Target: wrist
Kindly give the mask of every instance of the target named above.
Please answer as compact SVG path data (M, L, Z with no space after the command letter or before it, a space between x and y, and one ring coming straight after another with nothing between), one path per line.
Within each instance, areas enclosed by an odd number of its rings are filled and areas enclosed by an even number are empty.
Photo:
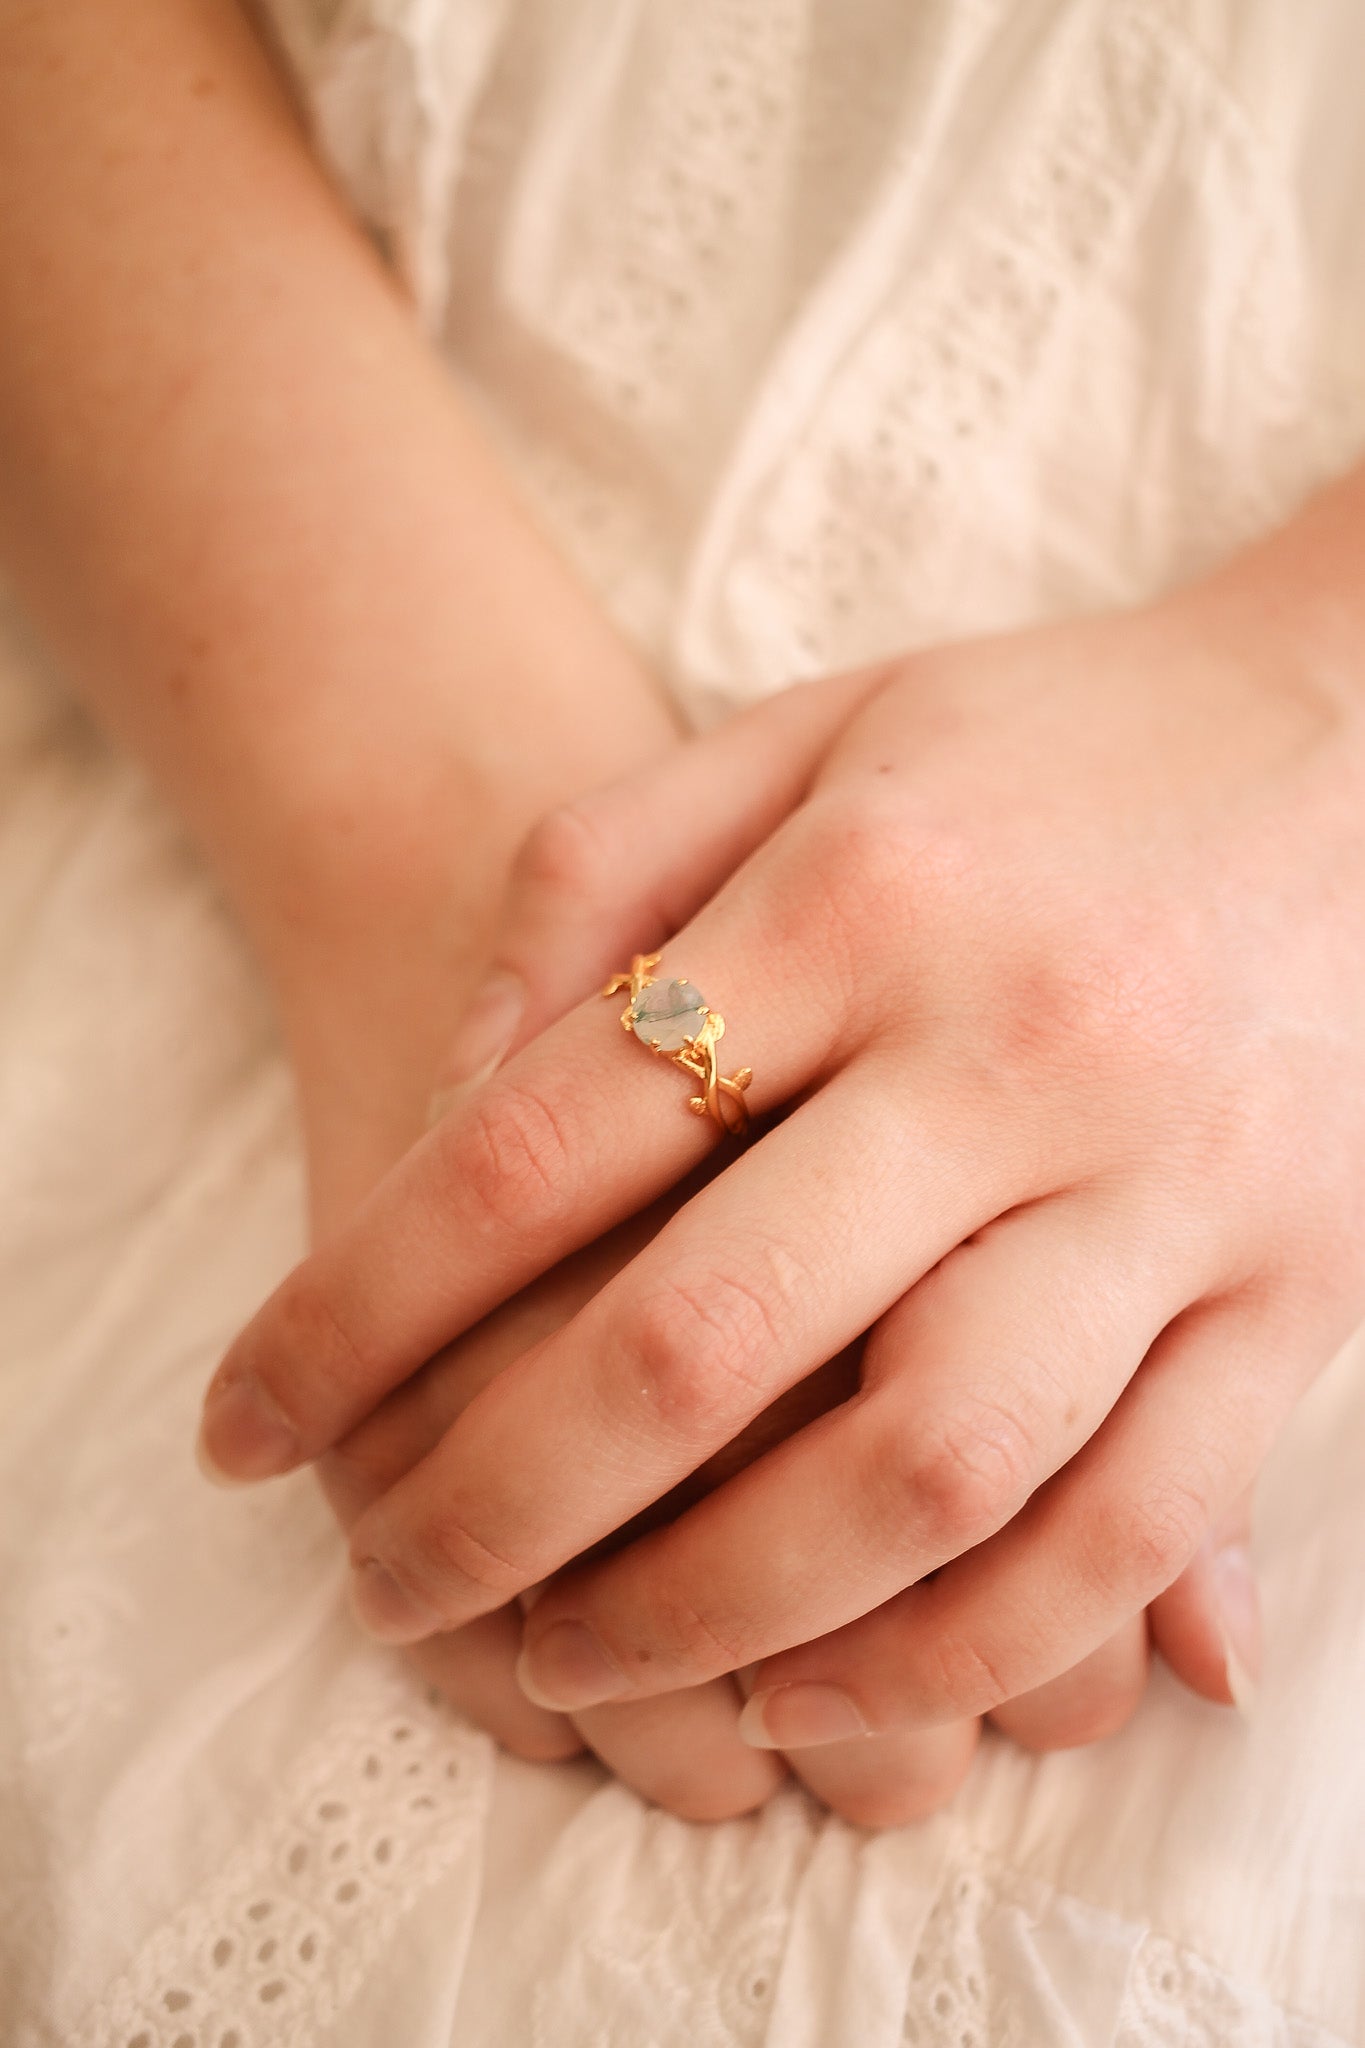
M1360 574L1365 552L1365 471L1363 467L1318 493L1289 523L1248 549L1201 584L1178 594L1171 602L1176 611L1193 612L1199 626L1251 671L1273 677L1280 688L1319 706L1365 752L1365 581Z

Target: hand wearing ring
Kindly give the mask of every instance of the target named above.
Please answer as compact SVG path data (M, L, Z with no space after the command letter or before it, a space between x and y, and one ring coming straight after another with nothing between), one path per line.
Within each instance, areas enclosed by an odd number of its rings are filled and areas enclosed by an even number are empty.
M357 1607L374 1634L409 1643L476 1618L555 1575L525 1620L524 1690L563 1712L653 1697L757 1664L744 1732L787 1751L851 1740L856 1729L905 1740L1031 1697L1119 1642L1125 1711L1145 1677L1145 1608L1157 1609L1247 1486L1296 1395L1365 1311L1358 1224L1365 1198L1365 968L1349 937L1365 917L1365 728L1321 697L1287 695L1273 660L1229 673L1231 595L960 648L904 663L847 727L798 806L682 926L692 959L729 964L763 1059L761 1107L791 1110L769 1137L718 1172L578 1313L479 1392L436 1448L363 1514L352 1531ZM644 1079L588 1069L601 1017L571 1007L396 1169L354 1225L320 1247L238 1341L219 1381L222 1400L257 1392L283 1408L306 1456L529 1279L653 1201L698 1162L682 1120L649 1116ZM566 1570L864 1332L859 1390L649 1535ZM713 786L744 790L722 731L683 760L684 787L647 788L648 816L697 819ZM629 920L591 981L667 906L672 927L701 856L690 842L633 888ZM1201 1659L1202 1689L1228 1697L1230 1659Z

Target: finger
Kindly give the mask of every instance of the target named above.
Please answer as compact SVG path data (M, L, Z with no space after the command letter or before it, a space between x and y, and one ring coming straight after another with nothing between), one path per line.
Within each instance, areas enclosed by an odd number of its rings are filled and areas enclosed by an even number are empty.
M206 1467L231 1480L269 1476L320 1454L432 1355L528 1282L658 1197L714 1150L715 1125L686 1109L694 1084L624 1035L606 1006L594 999L547 1032L404 1157L352 1218L286 1279L229 1350L209 1389L199 1442ZM755 1068L749 1099L758 1116L791 1097L864 1031L834 908L793 921L788 899L808 893L810 852L803 836L742 892L725 891L678 942L674 958L724 1002L735 1061ZM775 1006L772 988L801 989L801 1001Z
M502 1060L593 992L625 959L654 949L686 923L800 801L819 762L843 726L885 679L882 667L795 686L671 751L659 765L553 812L531 833L516 862L487 979L471 1003L437 1079L432 1115L452 1108L460 1090L480 1084Z
M733 1818L761 1807L788 1777L781 1759L754 1751L737 1733L741 1700L733 1681L728 1676L688 1690L618 1706L608 1705L590 1709L574 1720L577 1732L616 1776L646 1799L689 1821L708 1822Z
M522 1639L522 1615L510 1604L456 1631L436 1635L409 1651L411 1661L448 1701L511 1752L529 1761L560 1761L581 1752L583 1741L567 1717L541 1709L526 1699L514 1675ZM318 1479L343 1531L349 1528L367 1504L419 1456L460 1396L452 1386L453 1374L428 1372L391 1399L388 1412L364 1427L318 1464ZM478 1361L468 1376L477 1381Z
M795 1776L827 1807L855 1826L872 1829L901 1826L923 1819L949 1804L964 1782L979 1744L981 1721L973 1717L936 1728L838 1740L796 1751L788 1760Z
M935 1100L928 1080L892 1099L855 1064L713 1181L562 1331L512 1366L470 1404L455 1431L363 1517L352 1533L357 1605L365 1623L388 1640L409 1640L499 1603L520 1585L541 1580L665 1493L790 1387L874 1321L906 1286L1018 1192L1024 1167L999 1140L993 1148L951 1098ZM641 1687L642 1691L676 1690L731 1667L716 1663ZM638 1654L665 1656L666 1616L656 1612ZM563 1589L553 1588L536 1609L553 1608L563 1618ZM592 1705L606 1695L589 1693L571 1704ZM781 1602L784 1623L793 1606L790 1589Z
M1235 1705L1246 1719L1253 1713L1261 1666L1262 1627L1259 1594L1249 1551L1252 1493L1249 1488L1218 1521L1177 1581L1153 1601L1149 1614L1154 1645L1177 1676L1195 1692L1215 1703Z
M964 1781L979 1744L982 1722L973 1718L939 1728L878 1736L857 1735L797 1751L786 1761L794 1775L821 1803L857 1827L877 1829L906 1825L925 1818L949 1804ZM754 1675L748 1668L736 1674L735 1683L741 1699L748 1700ZM591 1711L634 1711L636 1702L627 1707Z
M862 1394L801 1431L680 1518L601 1565L565 1575L538 1606L527 1632L522 1681L542 1704L578 1710L591 1668L599 1682L643 1694L697 1681L840 1627L1001 1528L1098 1427L1165 1322L1189 1300L1199 1256L1194 1240L1156 1253L1143 1218L1116 1219L1102 1194L1080 1191L1019 1207L952 1252L892 1310L867 1343ZM969 1125L966 1156L955 1162L949 1185L960 1198L989 1148ZM841 1227L831 1233L830 1251L866 1265L866 1245ZM876 1208L886 1200L874 1173L862 1189ZM582 1631L597 1648L592 1664Z
M1026 1749L1041 1751L1087 1745L1113 1734L1129 1720L1146 1692L1150 1655L1147 1619L1139 1613L1071 1669L994 1709L990 1720L1005 1735Z
M440 1633L412 1646L403 1653L427 1681L436 1687L447 1701L511 1753L529 1762L564 1761L583 1752L584 1740L568 1717L537 1709L523 1695L514 1675L521 1644L522 1616L514 1602L456 1630Z
M759 1670L745 1728L790 1749L782 1725L809 1684L840 1691L869 1730L934 1724L972 1712L988 1712L1076 1664L1180 1575L1217 1516L1246 1488L1292 1403L1326 1354L1294 1319L1271 1318L1261 1297L1250 1293L1199 1305L1167 1328L1106 1424L1058 1477L995 1537L847 1628L770 1661Z

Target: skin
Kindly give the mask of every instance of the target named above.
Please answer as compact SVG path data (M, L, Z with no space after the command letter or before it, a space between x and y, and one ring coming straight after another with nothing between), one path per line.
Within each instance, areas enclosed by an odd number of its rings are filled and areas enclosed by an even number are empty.
M527 1699L514 1674L521 1643L521 1609L515 1602L459 1630L434 1635L408 1652L426 1677L518 1754L553 1760L583 1742L638 1792L692 1821L720 1820L762 1805L790 1771L825 1803L859 1825L882 1827L917 1819L951 1799L971 1761L982 1727L975 1716L939 1729L831 1744L782 1759L746 1744L739 1728L745 1681L722 1677L680 1693L551 1718ZM562 1264L405 1382L319 1465L326 1493L343 1526L350 1529L369 1504L427 1454L490 1379L569 1320L681 1206L679 1194ZM995 1716L996 1726L1027 1747L1054 1747L1100 1739L1126 1721L1146 1688L1148 1631L1140 1617L1085 1664L1036 1696L1012 1702ZM788 1436L855 1393L860 1365L856 1351L842 1355L795 1387L669 1495L596 1549L605 1556L652 1528L664 1526ZM1197 1688L1202 1674L1176 1641L1175 1667ZM1196 1645L1206 1644L1209 1626L1191 1586ZM1221 1664L1209 1696L1226 1698Z
M238 10L220 1L127 0L116 10L85 0L59 10L0 0L0 551L7 572L94 713L143 760L205 849L269 977L299 1086L315 1237L331 1236L421 1132L434 1071L462 1076L554 994L548 980L530 1004L475 998L516 850L536 821L608 777L636 773L670 753L676 729L651 680L533 528L395 286L313 162L289 98ZM734 1684L708 1681L679 1705L588 1710L574 1726L514 1687L520 1612L510 1607L419 1654L453 1694L525 1754L565 1754L585 1738L640 1788L697 1816L756 1804L783 1775L776 1761L741 1749ZM443 1416L429 1405L425 1437L398 1396L322 1467L345 1521L433 1447ZM955 1737L929 1774L921 1751L882 1758L875 1812L862 1748L843 1780L828 1757L806 1774L855 1817L891 1817L946 1796L970 1738ZM805 759L774 775L711 849L715 882L801 798L810 767ZM518 875L524 940L571 825L560 810ZM505 1314L503 1362L547 1332L545 1287ZM1223 1666L1196 1599L1190 1628L1219 1697ZM561 947L576 929L562 901L546 909ZM1029 1724L1040 1739L1077 1731L1075 1715ZM823 715L795 701L790 717L822 730ZM654 909L665 911L675 892L659 877ZM355 1476L370 1455L370 1494Z
M411 1642L477 1617L560 1572L528 1615L521 1684L534 1700L573 1710L656 1695L757 1664L744 1733L782 1749L949 1726L1049 1684L1114 1639L1195 1560L1211 1524L1234 1509L1297 1396L1365 1311L1365 743L1357 562L1365 497L1355 477L1211 582L1139 613L965 646L894 664L832 743L805 798L677 935L666 964L723 997L759 1116L785 1111L571 1319L482 1389L435 1448L361 1515L351 1532L358 1612L382 1638ZM523 1048L389 1176L345 1232L289 1278L228 1354L205 1415L208 1449L225 1470L281 1469L336 1442L392 1387L534 1275L658 1197L709 1150L709 1132L669 1101L669 1079L587 1004ZM784 1392L866 1330L859 1389L671 1522L604 1558L563 1569L673 1487ZM678 870L710 845L706 746L687 756L699 821ZM278 1431L270 1457L245 1427L256 1397ZM644 802L682 787L667 763Z
M168 794L207 853L270 979L299 1083L317 1232L325 1233L423 1129L432 1076L479 978L515 849L547 809L658 757L677 736L660 691L529 521L402 294L317 167L287 96L251 30L228 0L74 0L60 9L0 0L0 560L76 689Z
M566 1011L585 982L599 982L656 927L677 921L796 800L821 754L880 679L866 674L793 690L728 725L722 747L706 747L706 801L689 812L709 827L681 879L639 857L647 814L636 782L546 822L525 849L497 942L492 985L518 991L511 1024L506 1002L475 1006L450 1055L446 1078L468 1088L489 1059ZM738 1716L748 1674L655 1700L599 1707L547 1726L515 1681L521 1614L512 1605L465 1628L432 1636L409 1652L450 1698L523 1756L555 1756L577 1735L636 1790L690 1819L720 1819L760 1803L776 1781L755 1776L753 1755L739 1740ZM1193 1563L1151 1607L1072 1671L997 1710L994 1725L1024 1747L1043 1749L1098 1741L1125 1723L1145 1689L1149 1637L1184 1683L1216 1702L1230 1699L1228 1618L1234 1624L1239 1703L1249 1707L1249 1671L1259 1663L1259 1616L1245 1547L1250 1504L1244 1498L1210 1534ZM491 1376L564 1324L704 1182L704 1174L526 1289L403 1385L320 1464L329 1496L345 1524L419 1460ZM941 1729L826 1745L787 1756L789 1768L824 1802L859 1825L886 1826L917 1818L951 1799L974 1753L981 1722L972 1716ZM856 1349L802 1381L663 1501L599 1547L599 1553L665 1521L857 1387ZM672 771L685 784L692 772L681 752Z

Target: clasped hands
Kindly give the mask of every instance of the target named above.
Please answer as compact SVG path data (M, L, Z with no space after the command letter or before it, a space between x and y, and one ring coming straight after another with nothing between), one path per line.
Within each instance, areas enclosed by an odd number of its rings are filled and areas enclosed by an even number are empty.
M1365 1312L1365 754L1358 699L1267 626L1255 578L1233 575L1146 611L944 649L787 694L675 752L661 767L547 820L522 859L493 982L469 1024L507 1057L449 1108L346 1225L289 1276L231 1348L208 1393L202 1448L222 1473L256 1479L314 1459L349 1535L358 1615L523 1755L563 1755L585 1740L632 1784L694 1818L752 1808L793 1768L830 1806L869 1825L912 1818L952 1794L986 1717L1034 1746L1094 1739L1124 1721L1143 1692L1152 1642L1193 1689L1224 1702L1255 1659L1256 1607L1244 1550L1249 1486L1296 1398ZM730 1150L593 993L613 968L666 940L662 973L687 974L723 1012L761 1132L749 1149Z

